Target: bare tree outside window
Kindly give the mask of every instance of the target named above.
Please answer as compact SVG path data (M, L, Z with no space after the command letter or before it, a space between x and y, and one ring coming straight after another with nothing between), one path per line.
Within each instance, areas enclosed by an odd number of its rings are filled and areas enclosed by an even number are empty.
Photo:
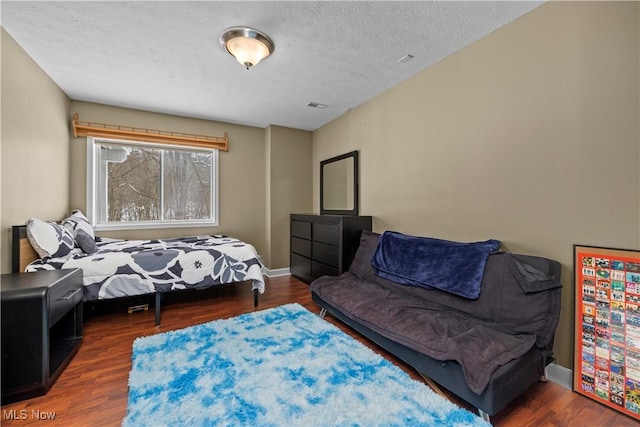
M165 151L164 164L164 193L165 197L164 210L164 219L169 220L189 220L210 218L211 196L211 166L212 158L211 154L205 153L178 151Z
M121 162L107 161L107 191L108 221L155 221L160 220L160 182L159 177L161 164L160 159L160 150L134 147L129 152L125 160Z
M214 154L211 150L191 150L167 148L145 145L129 145L103 141L99 146L99 183L98 200L105 201L100 207L102 222L156 222L212 220L212 195Z

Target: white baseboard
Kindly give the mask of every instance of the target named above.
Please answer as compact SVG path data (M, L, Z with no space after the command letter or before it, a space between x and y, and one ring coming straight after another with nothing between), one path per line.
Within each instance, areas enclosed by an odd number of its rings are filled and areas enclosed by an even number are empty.
M546 373L549 380L570 390L572 390L573 380L573 375L572 370L564 367L555 363L551 363L551 364L547 366Z
M263 270L263 274L270 278L283 276L290 275L290 268L270 269L264 268Z

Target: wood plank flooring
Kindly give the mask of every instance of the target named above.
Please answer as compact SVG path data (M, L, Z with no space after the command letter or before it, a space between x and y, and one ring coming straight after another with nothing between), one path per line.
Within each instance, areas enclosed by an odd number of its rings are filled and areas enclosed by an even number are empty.
M218 291L208 290L174 296L177 300L163 306L161 326L154 326L153 310L129 314L124 306L117 312L112 308L106 313L94 313L87 316L84 327L84 338L80 350L47 395L3 406L0 422L3 426L40 424L68 426L119 426L126 413L128 375L131 365L131 349L134 338L186 327L201 323L294 302L301 304L313 312L319 312L317 305L311 301L308 286L294 278L287 276L267 280L266 293L260 296L259 307L254 309L252 293L248 284L223 286ZM622 426L638 426L636 421L554 383L537 383L523 396L517 399L491 420L495 426ZM328 315L327 319L405 370L415 379L421 381L420 376L412 369ZM447 393L452 401L475 412L476 411ZM53 414L54 420L43 421L38 419L38 412L43 419Z

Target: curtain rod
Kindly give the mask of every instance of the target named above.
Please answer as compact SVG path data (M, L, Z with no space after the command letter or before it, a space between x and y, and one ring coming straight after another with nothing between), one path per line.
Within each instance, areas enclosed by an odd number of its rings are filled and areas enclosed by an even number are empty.
M74 137L93 136L97 137L114 138L161 143L183 146L216 149L223 151L228 151L228 135L225 131L224 137L218 137L202 135L189 134L174 132L103 124L98 123L80 122L77 113L73 115L72 124Z

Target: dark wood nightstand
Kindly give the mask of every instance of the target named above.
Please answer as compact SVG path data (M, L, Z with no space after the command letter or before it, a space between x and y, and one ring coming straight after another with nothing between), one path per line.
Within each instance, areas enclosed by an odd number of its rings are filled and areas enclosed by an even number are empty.
M83 318L83 292L82 269L71 269L21 273L1 274L0 279L2 348L1 373L2 404L46 394L76 353L82 340Z

